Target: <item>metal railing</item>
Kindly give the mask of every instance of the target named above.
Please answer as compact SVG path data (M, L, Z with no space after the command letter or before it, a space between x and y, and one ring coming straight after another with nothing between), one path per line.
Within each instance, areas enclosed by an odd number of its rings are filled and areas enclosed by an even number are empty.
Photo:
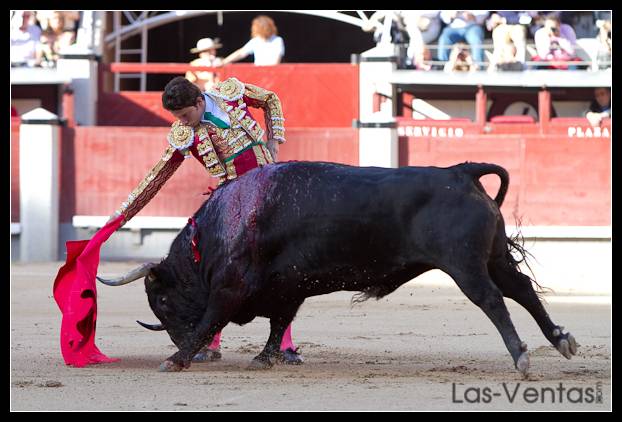
M598 60L581 58L581 56L590 58L592 55L581 46L577 44L573 46L576 52L575 57L578 59L570 60L526 60L521 64L524 64L524 70L537 69L563 65L570 66L577 66L584 69L580 70L591 70L611 68L612 64L612 60ZM449 61L435 60L425 60L421 63L439 68L443 66ZM490 43L484 43L477 46L485 52L486 59L488 59L487 53L492 54L494 49L494 45ZM535 44L531 43L526 43L526 57L530 58L536 56ZM487 68L491 63L489 59L482 61L474 61L472 62L480 68ZM431 44L424 46L431 52L436 52L439 48L439 44ZM404 51L409 45L404 44ZM450 51L452 46L447 47ZM433 58L437 54L432 54Z

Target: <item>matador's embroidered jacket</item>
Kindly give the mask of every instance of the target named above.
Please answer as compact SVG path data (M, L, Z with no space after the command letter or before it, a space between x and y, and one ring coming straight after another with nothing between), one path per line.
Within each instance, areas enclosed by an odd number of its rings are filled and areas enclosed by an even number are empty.
M213 89L205 93L207 103L210 98L222 112L226 113L229 123L206 111L197 129L183 125L178 121L174 123L167 137L169 145L161 159L132 192L116 213L125 215L124 222L128 221L150 201L186 158L193 156L203 164L211 175L219 179L219 185L228 180L232 180L253 168L273 162L271 155L263 141L264 131L250 114L247 107L262 108L264 112L268 139L274 139L281 143L285 142L283 119L280 101L274 93L250 84L245 84L233 77L215 85ZM226 114L220 113L221 117Z

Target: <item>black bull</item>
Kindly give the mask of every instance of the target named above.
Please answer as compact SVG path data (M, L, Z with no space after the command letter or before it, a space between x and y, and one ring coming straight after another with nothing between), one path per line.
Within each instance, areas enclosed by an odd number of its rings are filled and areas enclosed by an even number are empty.
M531 314L548 340L568 359L577 352L574 337L551 321L534 290L531 278L520 272L513 252L524 257L524 249L506 236L504 219L499 209L507 192L509 178L505 169L494 164L465 163L450 167L363 168L329 163L287 162L256 169L217 189L195 214L196 228L189 224L181 231L172 244L169 255L159 264L150 264L117 284L121 284L146 275L145 284L150 307L179 349L162 364L160 370L173 371L188 367L194 355L230 322L246 324L258 316L270 318L270 334L264 349L253 361L254 367L270 367L278 355L282 335L306 298L342 290L362 292L364 298L381 298L417 276L431 269L439 269L451 276L465 295L485 313L497 328L519 371L526 375L529 365L527 346L519 338L503 300L504 296L515 300ZM501 180L499 191L494 200L487 195L478 178L487 174L496 174ZM191 241L198 234L199 263L195 263Z

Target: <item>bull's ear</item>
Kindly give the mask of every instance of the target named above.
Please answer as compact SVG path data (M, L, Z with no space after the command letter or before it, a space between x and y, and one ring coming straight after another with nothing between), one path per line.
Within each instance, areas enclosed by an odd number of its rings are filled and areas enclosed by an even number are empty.
M154 273L153 271L149 271L149 272L146 276L146 282L150 283L154 282L157 278Z

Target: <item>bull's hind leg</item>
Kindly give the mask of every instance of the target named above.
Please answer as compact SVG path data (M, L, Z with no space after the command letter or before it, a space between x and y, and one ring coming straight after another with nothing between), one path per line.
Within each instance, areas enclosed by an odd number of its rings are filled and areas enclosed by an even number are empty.
M506 346L514 361L516 369L526 376L529 368L529 357L527 351L527 345L521 341L514 327L500 291L494 284L485 268L478 268L466 270L463 269L446 271L454 280L465 295L486 314L493 323L501 335Z
M568 359L577 353L577 346L576 341L571 333L563 333L563 327L557 325L552 322L542 303L534 290L531 279L526 275L510 267L506 262L498 261L489 266L490 273L495 283L499 288L504 296L514 300L526 309L532 316L542 331L544 335L561 354Z

